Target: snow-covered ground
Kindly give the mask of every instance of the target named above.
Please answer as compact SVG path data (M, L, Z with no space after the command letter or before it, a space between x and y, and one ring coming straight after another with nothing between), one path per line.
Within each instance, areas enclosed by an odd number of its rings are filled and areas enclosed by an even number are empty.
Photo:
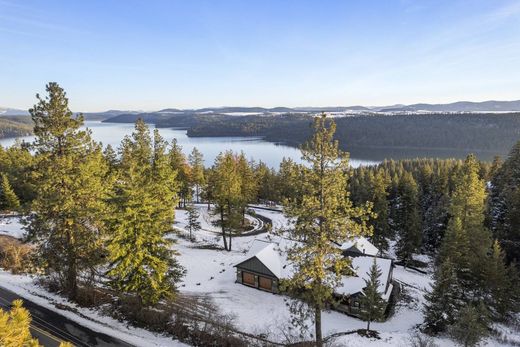
M0 270L0 286L5 288L15 293L24 298L51 310L55 311L68 318L92 330L106 334L137 346L148 346L152 347L161 346L170 346L179 347L187 345L174 340L170 337L164 336L142 329L134 328L123 322L120 322L110 317L105 316L94 310L80 307L67 301L65 298L48 292L34 283L34 278L26 275L13 275L7 272ZM83 317L71 311L57 308L55 304L60 304L79 312Z
M255 239L269 240L272 236L265 233L254 236L234 237L233 242L233 250L229 252L200 246L214 245L221 246L220 230L211 223L214 218L208 211L206 205L196 205L200 213L201 230L197 232L195 243L179 237L175 247L180 253L179 262L187 268L187 273L178 289L185 295L209 296L224 313L232 314L239 329L252 333L267 333L270 339L279 339L282 331L289 327L290 315L285 296L268 293L235 283L236 278L234 265L241 261ZM21 296L62 314L94 330L115 336L120 339L139 346L181 346L182 344L169 338L131 327L108 317L103 316L97 311L77 307L58 296L47 292L36 285L30 276L16 276L0 270L0 285L17 293ZM346 335L336 339L336 345L349 347L410 346L411 336L416 333L416 328L423 320L422 309L425 301L424 295L431 285L431 275L425 275L413 270L397 266L394 270L394 279L403 284L404 294L395 309L395 313L384 323L371 323L371 328L380 331L381 340L368 339L355 334ZM323 328L324 336L337 332L344 332L366 327L366 323L358 319L333 311L323 313ZM281 212L254 209L256 213L272 219L274 229L284 229L288 227L288 222ZM0 229L11 235L20 237L24 234L20 222L13 220L7 224L0 224ZM186 215L185 210L177 210L175 227L185 233ZM61 303L75 308L90 319L83 318L72 312L57 309L54 303ZM446 338L434 338L438 346L456 346L453 342ZM484 345L497 346L497 342L489 339Z
M3 218L0 218L0 235L7 235L11 236L15 238L22 239L26 235L26 231L24 230L19 218L17 217L7 217Z
M238 328L251 333L268 333L270 338L275 339L281 336L281 330L289 328L290 315L285 296L268 293L235 283L236 277L234 265L241 261L255 239L268 240L273 237L266 234L233 238L233 251L196 248L196 244L180 238L176 247L180 253L180 261L188 270L179 290L184 294L205 295L211 297L224 313L233 314ZM403 285L404 295L395 308L395 313L385 322L371 324L371 328L380 331L381 340L363 338L357 334L345 335L335 341L337 345L352 347L363 346L411 346L411 336L417 332L417 326L423 322L422 309L425 301L424 295L431 287L431 275L425 275L413 270L399 266L395 266L393 278ZM331 311L323 313L323 330L324 336L337 332L344 332L367 327L365 322L338 312ZM197 240L205 243L212 243L220 246L222 242L217 228L211 225L211 216L207 210L207 206L199 206L202 229L197 236ZM289 225L287 219L279 212L265 210L254 208L255 212L273 220L273 229L286 229ZM183 229L186 222L185 211L179 210L176 214L176 227ZM446 338L434 338L438 346L456 346L453 342ZM497 346L496 341L488 340L486 346ZM422 260L428 260L423 256L417 256Z

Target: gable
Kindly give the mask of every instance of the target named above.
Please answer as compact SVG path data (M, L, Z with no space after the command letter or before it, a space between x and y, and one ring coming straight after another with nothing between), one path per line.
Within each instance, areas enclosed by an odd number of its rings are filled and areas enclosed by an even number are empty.
M271 271L255 256L254 256L236 265L235 266L235 267L260 274L263 274L271 277L278 278L275 274Z

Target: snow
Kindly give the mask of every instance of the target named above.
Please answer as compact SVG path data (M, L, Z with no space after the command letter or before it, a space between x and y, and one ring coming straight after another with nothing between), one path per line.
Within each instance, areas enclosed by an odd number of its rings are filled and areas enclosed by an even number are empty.
M5 217L0 219L0 235L8 235L18 239L23 239L27 233L22 224L19 217Z
M0 270L0 285L26 299L50 310L57 312L61 315L78 323L92 330L109 335L136 346L150 347L163 346L181 347L186 345L169 337L157 334L143 329L131 327L127 323L118 321L110 317L102 315L98 312L94 310L80 307L71 303L62 297L48 292L34 283L34 278L27 275L14 275L4 271ZM58 303L62 305L67 306L79 313L72 312L68 310L63 310L56 307Z
M347 250L353 247L355 247L362 253L367 254L373 256L377 256L379 253L379 249L372 244L369 240L364 237L360 236L348 241L343 243L340 247L341 250Z
M286 245L285 241L266 233L253 236L233 237L233 251L228 251L197 246L221 245L222 241L219 228L211 224L215 218L207 209L207 205L196 205L200 213L201 230L194 234L196 243L180 238L174 247L179 253L179 261L188 271L179 286L179 290L183 295L204 296L210 298L220 309L222 313L234 315L237 329L253 334L268 333L268 339L281 341L283 334L290 326L290 313L287 304L291 299L285 296L270 293L252 288L236 283L236 271L234 265L244 260L249 250L256 253L266 249L255 245L268 244L277 241L280 248ZM373 322L370 327L380 332L381 339L368 339L355 334L341 336L335 340L335 345L351 347L410 346L411 336L417 332L417 326L423 322L424 295L431 287L432 280L431 273L425 275L414 270L396 266L393 271L393 278L403 288L404 294L395 308L395 312L386 322ZM28 276L18 276L0 271L0 285L17 293L21 296L66 316L94 330L108 334L138 346L184 346L168 337L130 327L123 323L102 315L96 311L78 307L58 296L47 292L33 283L33 279ZM324 311L322 315L323 335L327 336L333 333L350 331L367 327L365 321L334 311ZM253 208L255 212L272 220L274 229L283 230L291 225L281 212ZM175 227L186 234L186 214L185 210L177 210ZM72 306L89 319L82 318L70 311L61 311L53 305L57 302ZM353 267L362 272L372 263L361 259L369 257L354 258ZM8 233L23 236L23 231L18 221L13 220ZM453 342L444 337L435 337L434 342L439 346L456 346ZM497 341L490 338L485 341L488 346L497 346ZM272 256L272 250L265 254ZM1 230L6 230L2 225Z
M345 276L342 281L342 285L338 289L338 293L345 295L349 295L361 292L366 285L364 280L368 280L370 275L370 269L375 258L376 263L381 272L380 283L377 291L381 294L386 294L385 296L389 297L390 293L387 293L387 280L392 267L392 261L388 259L369 257L371 256L361 256L359 257L353 257L351 265L357 276Z
M255 257L261 262L278 278L282 278L282 267L279 256L274 243L267 242L263 240L254 240L252 245L250 249L247 254L246 258L241 261L238 265L254 257Z
M262 234L254 236L238 237L233 238L233 250L229 251L197 248L190 242L181 238L175 247L180 253L179 261L188 271L179 289L185 295L203 295L211 298L223 313L235 315L235 323L240 330L251 333L268 333L270 339L281 340L282 332L286 332L289 327L290 313L287 305L288 297L259 290L236 283L236 271L233 266L247 258L248 251L257 252L263 247L253 245L277 242L279 250L285 247L284 239L280 240L269 234ZM380 332L381 340L368 339L352 333L335 339L335 345L348 347L411 346L411 336L417 333L417 326L424 321L422 310L425 301L424 294L431 289L431 274L425 275L414 270L396 266L393 271L393 277L404 289L406 296L397 305L394 313L387 321L371 323L371 328ZM366 328L366 322L335 311L324 311L322 317L324 337L334 333ZM279 212L253 208L256 213L271 219L275 229L283 229L289 227L289 221ZM196 239L219 245L222 241L207 229L215 228L206 224ZM434 342L439 346L456 346L453 342L444 337L435 337ZM177 227L182 228L185 223L182 211L176 211ZM494 340L488 339L488 346L497 345ZM283 269L283 257L281 260Z

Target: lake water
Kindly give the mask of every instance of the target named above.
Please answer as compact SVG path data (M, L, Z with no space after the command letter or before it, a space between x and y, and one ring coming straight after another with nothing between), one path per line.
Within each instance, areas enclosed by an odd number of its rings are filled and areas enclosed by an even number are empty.
M239 152L243 151L248 158L257 161L262 161L272 167L277 168L284 157L292 159L297 162L301 162L301 155L298 149L265 141L259 138L245 137L188 137L185 130L166 128L160 128L159 131L162 137L170 142L176 137L178 144L182 145L183 151L187 156L195 146L203 153L206 165L211 166L219 153L228 150ZM119 146L124 136L131 134L135 125L128 123L103 123L99 121L86 121L85 126L92 130L92 136L94 140L101 142L105 145L110 145L115 148ZM351 165L355 167L362 165L376 164L376 161L362 160L351 158ZM16 142L14 138L0 140L1 146L9 146ZM28 142L33 140L32 136L20 138Z

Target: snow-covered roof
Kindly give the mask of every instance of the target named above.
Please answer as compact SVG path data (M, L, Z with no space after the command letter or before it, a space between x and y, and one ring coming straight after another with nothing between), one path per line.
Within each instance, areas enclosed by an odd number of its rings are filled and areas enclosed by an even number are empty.
M277 245L268 241L258 240L255 239L252 244L245 258L236 265L238 265L254 257L255 257L263 264L278 278L282 278L282 267L279 254L275 247Z
M357 248L361 253L366 254L372 256L376 256L380 253L379 252L378 248L373 245L369 240L364 237L360 236L348 241L341 244L340 249L345 251L353 247Z
M378 290L378 292L384 296L386 293L387 281L392 265L392 261L389 259L368 256L351 257L352 262L351 266L357 276L346 276L343 278L341 286L337 290L338 294L346 295L350 295L361 292L365 286L365 280L368 280L371 266L372 266L375 258L376 264L381 272L381 275L379 279L380 283Z
M351 257L351 267L356 276L344 276L340 287L336 289L337 294L346 295L351 295L361 292L365 286L365 279L369 280L369 272L375 258L376 263L381 273L379 280L380 284L378 290L385 300L389 298L392 288L391 284L387 287L389 274L392 268L392 260L371 256L359 256L357 257ZM283 238L277 238L275 242L255 239L252 244L247 254L237 265L255 257L261 262L275 275L280 279L284 278L288 278L292 276L294 269L287 259L285 250L293 247L296 242Z

